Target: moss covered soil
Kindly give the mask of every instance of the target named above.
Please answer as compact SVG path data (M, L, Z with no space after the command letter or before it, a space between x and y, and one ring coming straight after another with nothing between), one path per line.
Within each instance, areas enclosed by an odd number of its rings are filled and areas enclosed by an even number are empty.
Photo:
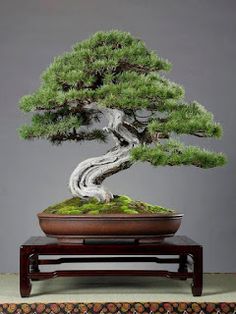
M174 210L155 205L153 205L143 202L134 200L129 197L124 195L115 196L113 200L109 202L105 203L100 202L94 198L87 200L82 199L78 197L74 197L66 200L62 202L51 206L44 210L43 212L48 214L71 215L80 215L87 214L91 215L112 214L166 214L173 213Z

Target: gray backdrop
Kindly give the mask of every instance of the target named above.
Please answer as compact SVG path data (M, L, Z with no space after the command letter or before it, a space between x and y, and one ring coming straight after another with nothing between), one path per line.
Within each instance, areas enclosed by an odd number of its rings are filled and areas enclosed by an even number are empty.
M126 194L137 199L178 209L186 214L179 234L186 234L204 245L204 270L215 272L236 272L236 257L235 244L236 236L235 219L236 215L235 176L236 157L235 142L235 103L236 43L235 39L236 21L235 17L236 1L167 0L99 0L56 0L32 1L2 0L0 4L0 127L0 154L1 158L0 171L0 195L1 199L0 234L0 272L18 272L18 249L20 244L32 235L41 235L36 214L47 206L70 196L67 186L69 176L75 166L85 158L102 154L113 144L99 144L92 142L79 144L69 143L56 147L43 140L38 140L29 142L20 140L15 130L28 119L17 108L18 98L27 93L31 93L39 84L39 75L49 64L54 56L68 50L74 42L85 39L94 31L116 29L125 30L143 39L150 48L157 50L160 55L171 60L174 66L169 78L185 86L187 100L196 99L213 112L217 121L221 122L224 128L224 135L221 141L211 139L207 140L185 137L186 143L195 143L219 151L223 151L228 155L229 161L227 167L204 170L192 167L155 168L147 164L138 163L128 170L115 175L104 182L115 194Z

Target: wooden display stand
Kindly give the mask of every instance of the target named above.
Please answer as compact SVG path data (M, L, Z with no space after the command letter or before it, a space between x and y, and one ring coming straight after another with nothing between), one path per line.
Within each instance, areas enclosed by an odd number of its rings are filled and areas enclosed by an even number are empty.
M20 247L20 293L22 297L26 297L30 296L31 288L31 281L53 278L60 276L79 276L159 276L184 280L192 277L192 292L194 296L201 296L202 292L202 279L203 275L202 264L202 246L185 236L175 236L159 241L158 240L151 242L147 241L139 242L131 239L125 240L113 240L113 242L106 240L106 242L102 240L84 240L84 243L74 244L63 244L54 239L46 237L32 237ZM97 262L148 262L174 264L178 264L178 271L154 270L60 270L56 270L49 272L44 272L39 269L39 265L48 265L74 262ZM57 259L41 259L40 255L74 255L78 257L65 257ZM193 272L188 271L188 255L193 263ZM162 255L175 255L172 257L165 257ZM91 257L83 257L83 255L91 255ZM97 257L97 255L104 255L104 257ZM115 257L109 257L109 255L115 255ZM128 256L118 256L120 255L130 255ZM163 257L155 257L161 255Z

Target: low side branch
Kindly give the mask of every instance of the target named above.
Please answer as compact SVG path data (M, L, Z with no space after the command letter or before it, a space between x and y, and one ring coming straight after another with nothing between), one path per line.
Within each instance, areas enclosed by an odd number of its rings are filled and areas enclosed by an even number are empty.
M155 166L171 166L192 165L201 168L211 168L215 167L222 166L226 163L226 159L225 154L208 151L199 147L193 146L187 146L178 141L173 140L169 140L162 144L158 144L154 147L150 147L143 145L136 147L131 151L132 159L135 161L151 162L150 163Z

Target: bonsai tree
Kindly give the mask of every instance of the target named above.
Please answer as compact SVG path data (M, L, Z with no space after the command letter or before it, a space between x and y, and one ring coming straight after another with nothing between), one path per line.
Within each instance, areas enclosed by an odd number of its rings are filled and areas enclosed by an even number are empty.
M184 100L184 88L169 80L160 73L171 69L171 64L166 60L159 57L155 52L148 49L142 41L133 37L128 33L119 31L97 32L87 40L75 44L71 51L55 58L51 65L41 75L41 86L33 94L22 97L20 101L20 109L24 112L32 112L32 120L30 125L23 125L19 130L20 136L24 139L46 139L57 145L67 141L78 142L88 140L106 141L109 134L113 137L115 144L107 153L99 157L90 158L80 163L71 174L69 185L72 195L84 199L96 198L100 202L110 202L113 198L113 194L101 184L104 179L120 171L128 168L137 161L148 162L155 166L172 166L191 165L202 168L210 168L225 165L226 157L221 153L211 152L196 146L187 146L175 138L179 135L186 134L201 137L208 137L221 138L222 130L219 123L214 122L213 115L205 109L202 105L195 101L188 103ZM103 116L108 125L102 128L99 122L104 121Z

